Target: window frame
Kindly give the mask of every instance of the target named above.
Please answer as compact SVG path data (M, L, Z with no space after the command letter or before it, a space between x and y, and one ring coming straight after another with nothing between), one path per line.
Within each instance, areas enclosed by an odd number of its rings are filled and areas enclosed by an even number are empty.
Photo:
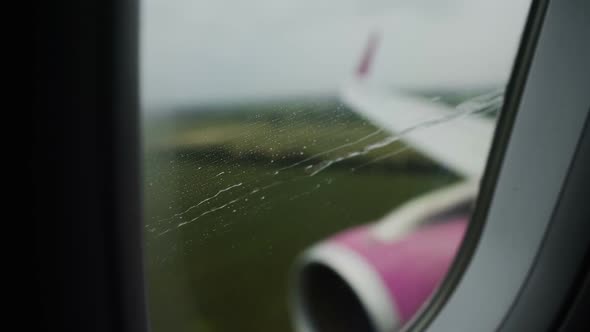
M138 90L138 0L64 0L38 3L35 7L35 86L33 110L33 142L31 150L31 169L34 192L34 277L36 304L32 308L34 321L45 329L64 331L149 331L145 301L142 242L141 173Z
M35 193L35 206L36 280L40 301L39 323L64 330L109 331L148 331L143 268L140 151L138 88L138 0L90 0L83 2L67 0L37 8L36 51L36 74L32 170ZM406 330L415 331L441 331L453 318L460 322L463 318L452 313L465 310L465 303L454 299L465 294L465 284L474 278L473 269L483 248L479 240L487 237L495 220L483 222L495 208L495 196L513 160L508 151L513 143L512 128L518 128L521 114L528 111L520 106L527 98L527 93L541 77L531 80L535 62L546 55L555 60L565 55L536 44L546 36L565 36L583 41L585 25L573 19L558 25L554 21L570 6L577 6L582 15L589 12L590 3L581 1L538 0L533 3L508 90L507 100L499 121L472 224L450 273L434 297ZM581 144L582 131L588 131L587 126L570 135L579 137L566 142L571 152L559 186L545 189L561 192L556 197L549 219L543 220L545 232L539 234L538 247L519 281L518 291L502 319L485 326L478 326L478 330L513 330L531 323L544 327L558 326L575 294L576 280L587 259L590 237L583 238L590 226L580 222L588 208L575 199L578 188L587 188L588 176L582 171L588 163L588 133ZM531 301L552 278L560 277L555 273L562 273L562 284L570 286L569 291L552 294L554 300L541 303ZM548 274L560 256L554 253L564 241L574 241L580 245L570 251L568 265L562 270ZM555 97L564 97L577 82L545 82L555 87ZM589 63L575 58L569 60L580 66L580 72L587 73ZM95 211L93 215L80 218L82 211Z

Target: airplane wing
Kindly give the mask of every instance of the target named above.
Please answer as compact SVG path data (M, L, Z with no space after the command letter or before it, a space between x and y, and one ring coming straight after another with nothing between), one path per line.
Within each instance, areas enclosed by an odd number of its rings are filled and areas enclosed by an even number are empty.
M358 84L349 84L341 93L341 98L343 102L375 124L391 132L392 135L400 135L401 139L416 149L453 171L465 177L476 178L480 176L483 171L490 145L494 127L493 122L484 118L476 118L452 113L460 112L448 107L424 100L399 94L382 94L371 91Z
M482 117L475 117L471 115L478 109L468 110L459 110L428 100L408 95L377 90L364 84L364 79L368 72L378 39L372 36L356 73L357 77L350 83L344 86L340 93L341 100L352 109L365 117L378 126L389 131L393 135L399 135L401 139L416 149L453 171L467 178L479 178L483 171L489 149L494 128L493 121Z

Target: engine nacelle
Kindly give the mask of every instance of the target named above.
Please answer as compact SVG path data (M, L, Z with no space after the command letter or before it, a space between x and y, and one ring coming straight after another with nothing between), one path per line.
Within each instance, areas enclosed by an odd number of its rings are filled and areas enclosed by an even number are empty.
M295 265L292 283L291 306L295 329L300 332L355 332L362 331L391 332L397 330L414 315L441 282L454 258L464 234L475 189L472 185L462 185L441 191L408 203L396 212L387 220L354 228L335 235L304 252ZM427 206L433 214L424 213Z

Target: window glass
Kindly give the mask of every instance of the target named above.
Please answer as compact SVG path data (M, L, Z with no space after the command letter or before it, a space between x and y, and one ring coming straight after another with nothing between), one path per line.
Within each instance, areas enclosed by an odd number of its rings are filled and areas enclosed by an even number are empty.
M456 252L468 221L529 4L528 0L477 1L289 0L217 1L209 0L143 0L142 9L141 46L145 208L145 256L150 320L153 331L319 331L392 330L403 325L438 285Z

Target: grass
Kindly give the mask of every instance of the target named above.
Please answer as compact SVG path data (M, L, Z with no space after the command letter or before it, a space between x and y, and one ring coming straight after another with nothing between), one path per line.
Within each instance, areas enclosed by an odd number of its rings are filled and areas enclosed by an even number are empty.
M145 181L146 259L150 315L153 331L290 331L287 301L289 269L295 257L312 244L348 227L376 220L412 197L455 181L454 176L414 151L408 150L392 156L404 146L398 143L352 158L346 158L312 175L312 171L322 169L326 161L335 160L389 136L336 102L324 101L212 106L204 109L185 108L168 118L146 119Z

